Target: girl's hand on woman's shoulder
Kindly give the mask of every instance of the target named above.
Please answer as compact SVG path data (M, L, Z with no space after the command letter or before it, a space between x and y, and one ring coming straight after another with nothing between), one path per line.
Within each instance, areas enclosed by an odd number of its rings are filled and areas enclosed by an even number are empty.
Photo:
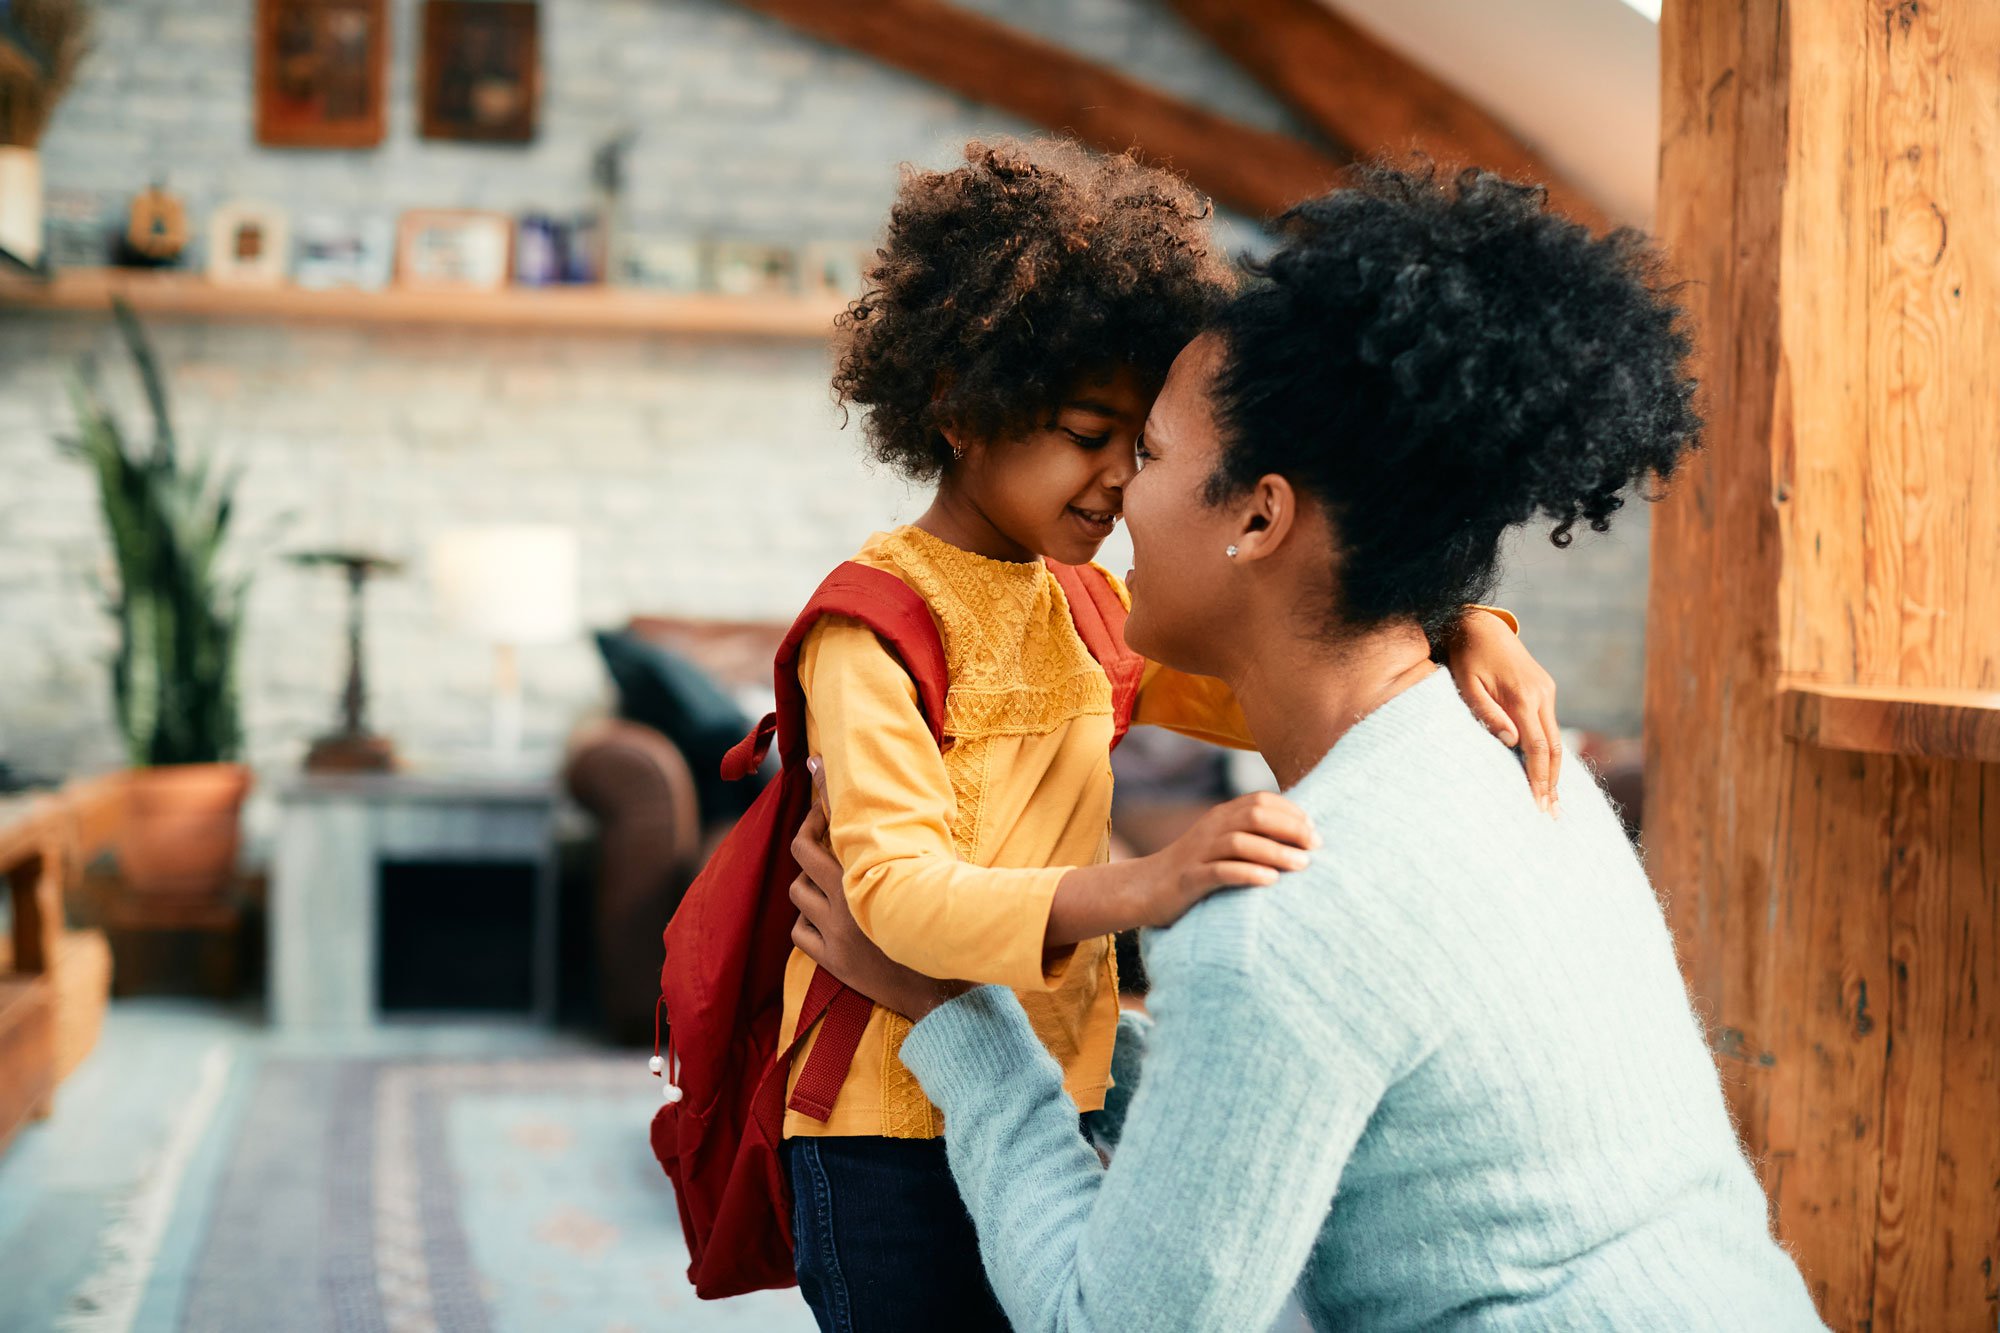
M1262 887L1275 883L1282 873L1305 869L1320 841L1303 810L1275 793L1258 792L1234 799L1207 812L1186 832L1163 849L1143 857L1073 869L1059 883L1051 903L1044 944L1052 948L1132 929L1172 925L1198 902L1221 889Z
M1460 693L1477 718L1505 744L1521 751L1536 804L1551 815L1558 814L1557 782L1562 759L1562 746L1555 708L1556 686L1552 677L1529 652L1508 622L1483 608L1467 608L1450 642L1448 666Z

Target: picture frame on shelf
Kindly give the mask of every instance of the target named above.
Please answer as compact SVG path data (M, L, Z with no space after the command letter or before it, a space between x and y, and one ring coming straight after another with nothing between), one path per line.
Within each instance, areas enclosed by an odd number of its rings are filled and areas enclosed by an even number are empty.
M538 4L531 0L425 0L419 84L419 124L422 138L487 143L528 143L536 137L541 87Z
M791 247L766 243L725 241L714 244L711 254L710 273L714 291L733 296L779 296L795 294L798 290L798 254Z
M513 272L514 219L505 213L470 210L413 210L402 215L397 230L395 274L398 286L441 291L498 291L508 287Z
M692 236L629 236L622 242L622 261L618 281L628 287L670 294L692 295L707 291L707 264L703 242Z
M871 243L811 242L801 252L799 271L799 291L809 297L850 301L860 296L864 290L866 270L875 260L875 248Z
M269 148L350 149L377 147L384 138L388 23L385 0L258 0L255 57L256 139Z
M396 230L388 220L378 217L359 219L323 214L302 218L297 225L293 280L300 288L317 289L349 288L367 291L381 290L389 285L395 268Z
M286 281L290 254L289 222L285 212L274 205L250 201L235 201L218 207L209 219L206 269L210 282L240 286L276 286Z
M97 193L77 190L49 190L44 211L45 239L44 261L51 270L102 267L113 259L120 228L119 216Z

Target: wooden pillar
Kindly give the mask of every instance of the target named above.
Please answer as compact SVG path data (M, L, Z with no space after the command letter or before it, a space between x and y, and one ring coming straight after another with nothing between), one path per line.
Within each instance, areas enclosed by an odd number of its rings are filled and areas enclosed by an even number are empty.
M1659 233L1685 278L1701 344L1709 437L1654 519L1647 697L1647 850L1742 1133L1824 1318L1839 1330L1992 1333L2000 1319L2000 5L1987 0L1667 0L1662 22L1663 116Z

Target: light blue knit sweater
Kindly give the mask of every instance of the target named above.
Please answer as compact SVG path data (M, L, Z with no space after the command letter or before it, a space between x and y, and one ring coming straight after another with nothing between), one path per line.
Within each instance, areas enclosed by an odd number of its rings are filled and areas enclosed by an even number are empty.
M1655 897L1605 798L1579 763L1565 765L1559 821L1536 810L1518 762L1471 717L1441 671L1362 720L1293 792L1325 839L1314 865L1271 888L1218 895L1145 943L1152 1017L1121 1028L1117 1092L1105 1114L1118 1145L1109 1170L1082 1137L1056 1067L1006 990L984 987L938 1009L907 1037L901 1056L945 1114L949 1160L977 1226L990 1279L1018 1330L1195 1330L1236 1333L1267 1328L1293 1287L1317 1329L1467 1329L1781 1333L1821 1328L1797 1269L1769 1234L1764 1198L1735 1138Z

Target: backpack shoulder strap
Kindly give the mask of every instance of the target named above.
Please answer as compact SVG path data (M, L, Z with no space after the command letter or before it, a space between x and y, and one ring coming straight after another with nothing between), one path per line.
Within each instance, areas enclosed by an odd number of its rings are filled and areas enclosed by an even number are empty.
M1085 646L1106 673L1113 689L1114 747L1130 728L1146 661L1126 645L1124 631L1129 608L1109 573L1099 565L1075 566L1048 561L1048 566L1065 592L1073 622Z
M942 638L926 601L903 581L884 571L850 561L836 568L819 586L783 640L774 660L774 689L778 707L723 758L723 777L738 780L760 767L775 736L788 781L801 782L806 745L805 696L797 676L797 659L806 636L823 615L848 616L869 626L901 663L916 687L919 705L934 739L942 750L948 676ZM784 1069L816 1023L820 1031L786 1105L824 1122L831 1111L873 1011L873 1001L815 967L791 1041L780 1048L775 1064ZM772 1103L763 1130L774 1143L780 1131L782 1110Z
M775 736L783 764L803 762L806 739L804 695L797 678L797 660L805 637L823 615L847 616L867 624L899 660L917 688L919 706L935 740L943 749L945 706L948 678L944 648L936 623L924 599L895 575L850 560L835 569L819 586L783 640L774 661L774 689L778 708L723 758L723 777L734 780L758 769Z

